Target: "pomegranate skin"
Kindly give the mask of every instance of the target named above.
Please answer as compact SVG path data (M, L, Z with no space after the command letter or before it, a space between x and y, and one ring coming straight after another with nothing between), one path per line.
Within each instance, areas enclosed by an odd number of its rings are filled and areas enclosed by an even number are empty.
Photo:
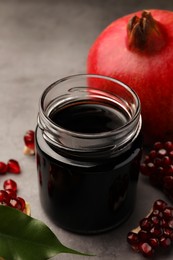
M165 10L148 10L158 25L161 33L161 38L152 35L152 29L150 32L148 38L148 46L150 46L150 50L146 49L137 49L129 48L128 43L128 38L127 27L129 22L135 15L141 17L142 11L136 12L120 18L114 21L106 28L103 31L94 42L89 51L87 61L87 73L94 74L98 74L112 77L120 80L131 87L139 96L141 103L143 123L144 144L150 144L158 140L173 139L173 66L171 65L173 61L173 12ZM106 88L111 91L111 86L97 85L101 89ZM150 41L151 34L154 42Z

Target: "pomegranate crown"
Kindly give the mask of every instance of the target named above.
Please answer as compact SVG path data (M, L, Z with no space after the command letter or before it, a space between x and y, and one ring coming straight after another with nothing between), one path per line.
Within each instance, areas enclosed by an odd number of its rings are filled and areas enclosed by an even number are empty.
M164 46L165 42L162 30L160 25L159 22L154 19L150 11L143 11L141 15L141 17L136 16L136 15L132 17L128 23L127 28L127 44L129 49L139 51L154 52L158 51Z

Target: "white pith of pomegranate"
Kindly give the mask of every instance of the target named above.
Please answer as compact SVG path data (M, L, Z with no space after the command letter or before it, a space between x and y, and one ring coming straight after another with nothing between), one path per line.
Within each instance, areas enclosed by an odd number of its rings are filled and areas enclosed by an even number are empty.
M141 101L144 134L146 144L158 140L168 139L173 140L173 66L171 65L173 60L173 12L165 10L150 10L146 12L140 11L120 18L112 22L98 37L91 47L89 51L87 62L87 73L94 74L98 74L113 77L123 82L136 91ZM96 85L100 89L105 88L112 91L111 85Z

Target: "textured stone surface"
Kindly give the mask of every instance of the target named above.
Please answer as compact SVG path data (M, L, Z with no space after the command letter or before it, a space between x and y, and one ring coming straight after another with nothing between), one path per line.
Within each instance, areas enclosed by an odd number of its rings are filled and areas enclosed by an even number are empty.
M64 244L82 251L95 253L93 258L70 255L62 255L52 258L65 260L80 259L106 260L143 259L140 255L133 253L129 248L126 242L126 235L129 230L134 227L139 219L146 214L153 201L158 198L164 198L163 194L151 187L141 178L139 179L138 193L136 205L134 212L126 223L114 231L104 234L96 236L81 236L67 232L57 227L47 218L40 205L38 193L36 170L34 158L24 156L22 152L23 148L23 136L26 130L35 128L37 119L38 105L38 101L43 90L50 84L61 77L73 74L85 72L85 65L88 49L99 33L114 19L131 12L141 9L146 9L153 8L173 10L173 4L172 0L147 0L143 1L139 0L86 0L26 0L20 1L0 0L0 111L0 161L6 161L10 158L14 158L20 161L23 173L19 176L1 176L0 186L5 178L11 177L18 182L20 195L30 202L32 211L32 216L42 220L50 227ZM157 257L158 260L165 259L172 259L172 256L169 254L165 256Z

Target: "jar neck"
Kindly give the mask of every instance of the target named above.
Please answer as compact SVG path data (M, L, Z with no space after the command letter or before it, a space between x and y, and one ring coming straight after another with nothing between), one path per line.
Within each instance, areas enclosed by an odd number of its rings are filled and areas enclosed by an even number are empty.
M43 137L46 141L49 144L57 149L67 153L84 156L87 154L92 154L92 156L100 156L103 154L116 154L125 149L139 134L141 127L140 104L138 98L134 92L124 84L119 82L120 81L113 80L112 84L120 84L121 89L120 93L115 94L90 87L88 92L88 88L80 86L69 88L69 83L64 89L64 83L70 78L65 78L64 80L58 81L51 85L43 94L40 101L38 120L38 125L42 132ZM57 125L50 117L51 112L55 109L62 109L71 104L82 102L91 102L99 104L107 104L113 108L121 110L127 119L125 123L120 127L108 131L97 133L86 133L73 131L64 128L60 125ZM102 80L111 80L106 77L102 77ZM58 95L55 94L58 88ZM97 76L92 76L92 78Z

